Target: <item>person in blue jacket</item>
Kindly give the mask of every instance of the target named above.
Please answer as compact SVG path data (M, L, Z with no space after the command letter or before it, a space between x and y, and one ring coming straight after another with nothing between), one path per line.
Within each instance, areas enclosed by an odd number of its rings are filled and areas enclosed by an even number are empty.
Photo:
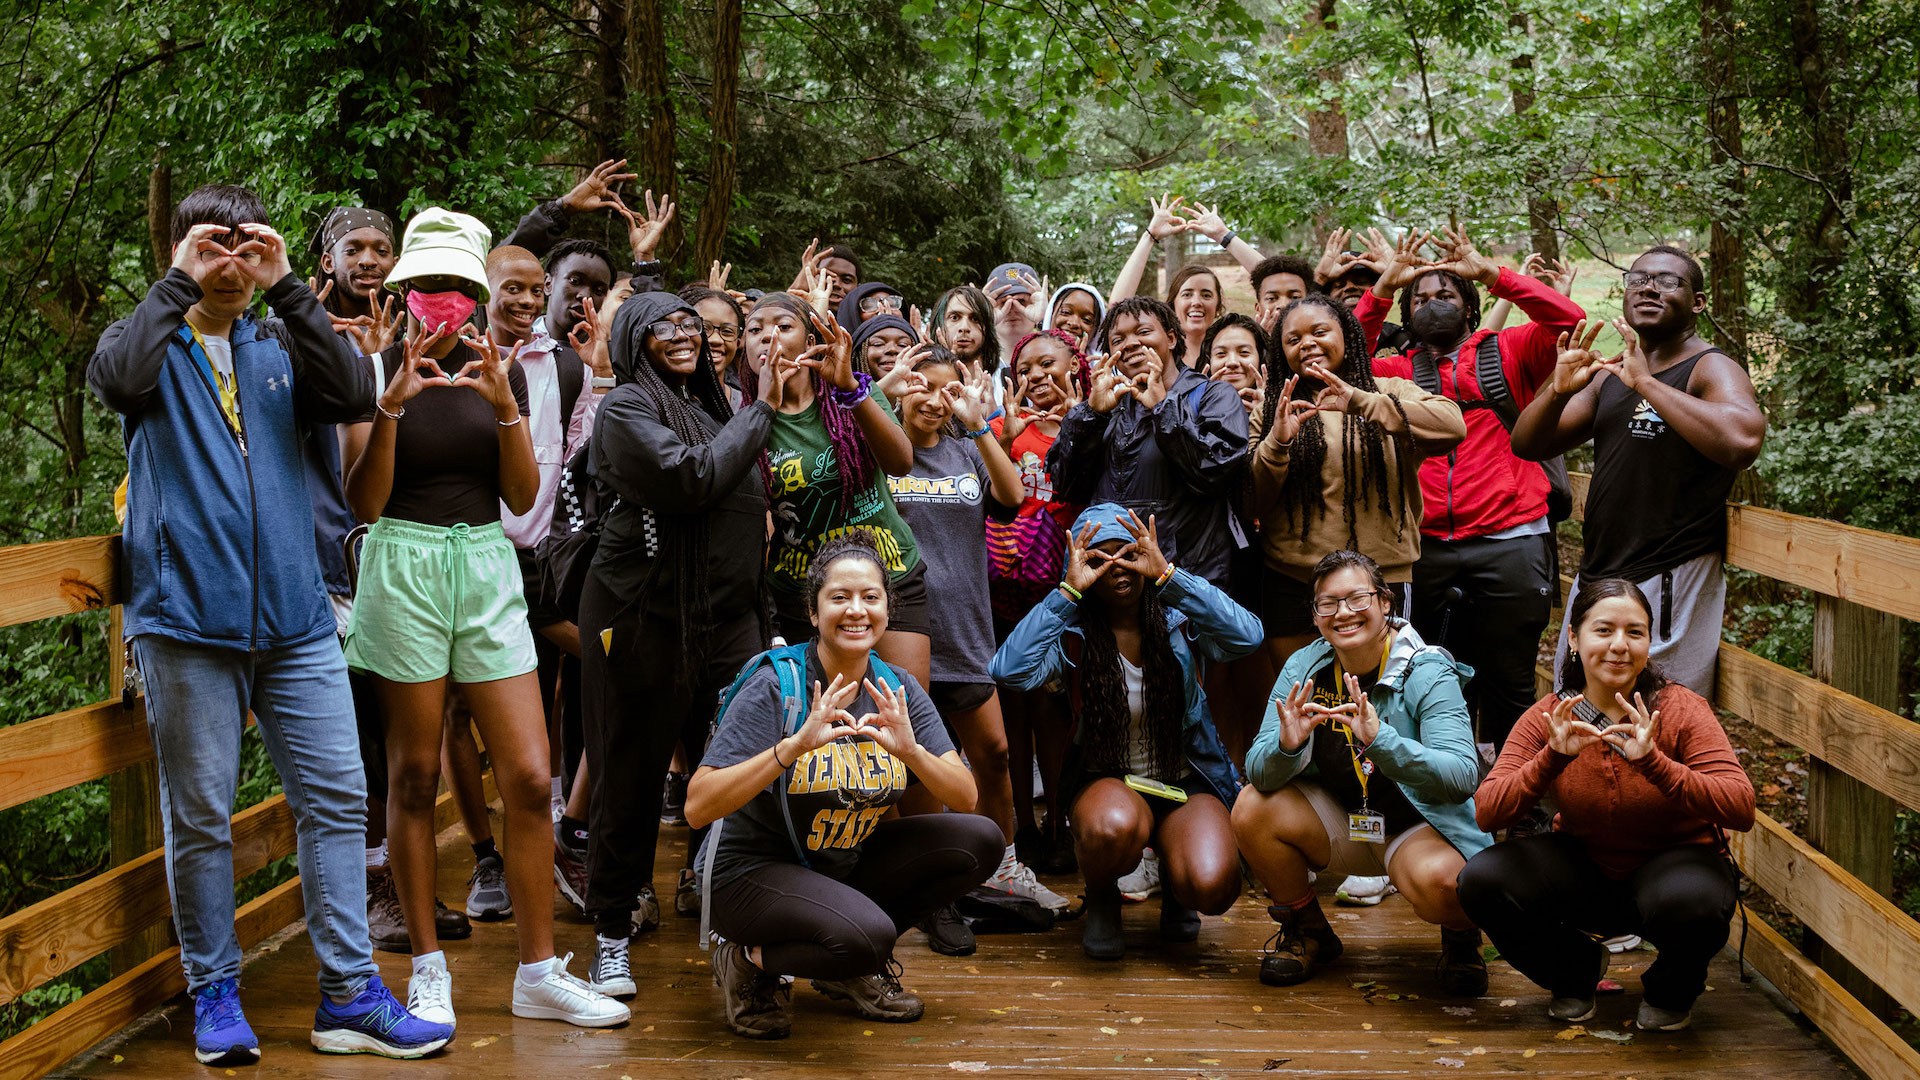
M1268 913L1279 926L1261 959L1260 981L1277 987L1301 983L1343 951L1312 890L1310 872L1389 877L1420 918L1443 928L1438 974L1446 993L1479 997L1488 987L1481 935L1459 905L1454 882L1466 860L1493 843L1477 825L1471 797L1479 778L1474 735L1460 684L1473 673L1441 648L1425 644L1411 625L1391 612L1392 597L1379 566L1364 554L1343 549L1322 557L1311 574L1312 614L1321 638L1296 651L1283 668L1269 697L1267 713L1245 761L1250 785L1233 810L1233 828L1242 852L1273 901Z
M313 508L303 478L300 425L350 422L372 402L371 371L332 330L324 308L291 268L284 239L269 226L259 197L241 186L206 185L184 198L172 215L173 265L133 312L104 331L88 367L88 384L104 404L122 415L130 479L123 543L130 586L123 631L145 683L147 720L158 764L170 896L195 1018L196 1057L203 1063L250 1063L259 1060L259 1042L240 1010L230 817L239 777L240 739L248 710L255 716L295 819L300 873L322 995L309 1040L322 1051L416 1058L444 1046L453 1029L416 1019L385 989L370 954L363 865L365 787L359 751L347 673L315 548ZM263 289L277 319L251 315L255 293Z
M1148 844L1160 854L1163 888L1160 930L1164 941L1194 941L1203 913L1219 915L1229 908L1239 893L1241 871L1228 816L1241 782L1219 740L1196 669L1199 660L1217 663L1248 655L1263 641L1259 620L1198 574L1174 568L1160 549L1157 524L1111 502L1086 508L1071 530L1065 579L1015 627L992 661L989 674L1004 687L1030 691L1061 677L1066 682L1077 727L1060 783L1087 895L1083 949L1094 959L1119 959L1124 953L1118 880L1137 866Z

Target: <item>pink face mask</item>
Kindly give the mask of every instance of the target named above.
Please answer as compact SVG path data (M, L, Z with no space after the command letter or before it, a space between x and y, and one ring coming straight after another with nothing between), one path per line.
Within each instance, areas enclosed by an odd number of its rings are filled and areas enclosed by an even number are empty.
M458 291L428 292L411 290L406 293L405 301L407 309L430 333L444 326L449 333L457 330L474 314L478 300Z

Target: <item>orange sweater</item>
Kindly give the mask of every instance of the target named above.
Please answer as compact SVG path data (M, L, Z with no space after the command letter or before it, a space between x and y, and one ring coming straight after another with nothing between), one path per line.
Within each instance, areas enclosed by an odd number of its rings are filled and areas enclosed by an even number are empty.
M1529 710L1514 727L1494 767L1473 796L1478 824L1489 832L1520 820L1549 791L1561 807L1555 828L1582 839L1589 854L1609 877L1625 877L1655 853L1682 844L1718 844L1713 826L1743 832L1753 827L1756 793L1708 702L1684 686L1669 684L1651 706L1660 713L1654 748L1638 762L1630 762L1605 744L1589 747L1575 757L1559 753L1549 746L1546 713L1555 699L1549 695Z

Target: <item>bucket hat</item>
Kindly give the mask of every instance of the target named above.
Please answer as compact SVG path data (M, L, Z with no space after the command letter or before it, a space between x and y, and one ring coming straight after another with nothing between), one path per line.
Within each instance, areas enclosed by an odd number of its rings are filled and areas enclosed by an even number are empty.
M474 217L435 206L418 211L406 225L400 258L385 283L387 288L400 292L409 279L442 275L458 277L477 286L479 300L484 304L490 298L485 269L486 256L491 246L491 233L486 225Z

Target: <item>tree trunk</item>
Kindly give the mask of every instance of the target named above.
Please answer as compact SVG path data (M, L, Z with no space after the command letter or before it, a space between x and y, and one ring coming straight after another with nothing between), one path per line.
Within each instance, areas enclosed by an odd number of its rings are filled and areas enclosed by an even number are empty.
M1309 148L1314 157L1324 165L1333 161L1349 160L1348 122L1337 92L1343 80L1343 73L1337 64L1318 71L1320 81L1335 92L1325 109L1308 112L1306 116ZM1310 33L1318 29L1330 34L1337 32L1337 22L1334 18L1337 0L1313 0L1307 11L1306 30ZM1316 246L1323 244L1330 231L1337 225L1335 207L1323 206L1315 212L1313 224Z
M626 0L601 0L591 7L598 12L598 31L588 84L593 88L588 125L592 142L591 163L627 157L627 68L628 28Z
M164 276L171 265L171 248L170 223L172 203L171 190L171 167L161 158L153 167L150 174L147 211L149 237L157 276Z
M634 122L637 129L637 161L632 162L642 184L658 198L666 197L678 204L680 194L676 152L677 124L668 84L668 51L661 0L633 0L629 10L630 27L628 64L637 98ZM656 256L671 269L683 261L686 253L682 215L676 214L660 243Z
M1782 269L1781 312L1801 322L1817 321L1826 314L1829 285L1845 262L1848 240L1841 214L1852 198L1852 176L1848 135L1852 119L1843 103L1835 99L1834 86L1849 59L1844 28L1827 26L1822 0L1798 0L1790 7L1788 69L1796 73L1806 142L1802 159L1809 187L1806 210L1792 235ZM1840 371L1816 369L1804 380L1799 409L1810 418L1835 418L1845 413L1852 403Z
M1744 167L1736 160L1744 156L1739 99L1735 82L1735 42L1731 0L1701 0L1702 82L1709 96L1706 119L1710 145L1710 162L1719 179L1720 198L1711 215L1708 258L1711 323L1715 342L1743 363L1749 362L1746 319L1747 297L1744 243L1736 224L1742 218L1745 199Z
M735 188L738 121L738 94L743 0L716 0L712 92L709 179L698 222L700 230L694 268L696 274L705 272L713 262L723 259L727 224Z
M1532 250L1546 259L1557 261L1561 256L1559 238L1553 226L1558 210L1557 202L1547 194L1546 175L1537 160L1527 166L1524 176ZM1534 58L1530 49L1511 58L1509 86L1514 116L1524 127L1528 141L1537 147L1544 142L1540 127L1532 112L1535 101ZM1523 38L1531 39L1529 22L1525 13L1517 11L1509 16L1509 26Z

